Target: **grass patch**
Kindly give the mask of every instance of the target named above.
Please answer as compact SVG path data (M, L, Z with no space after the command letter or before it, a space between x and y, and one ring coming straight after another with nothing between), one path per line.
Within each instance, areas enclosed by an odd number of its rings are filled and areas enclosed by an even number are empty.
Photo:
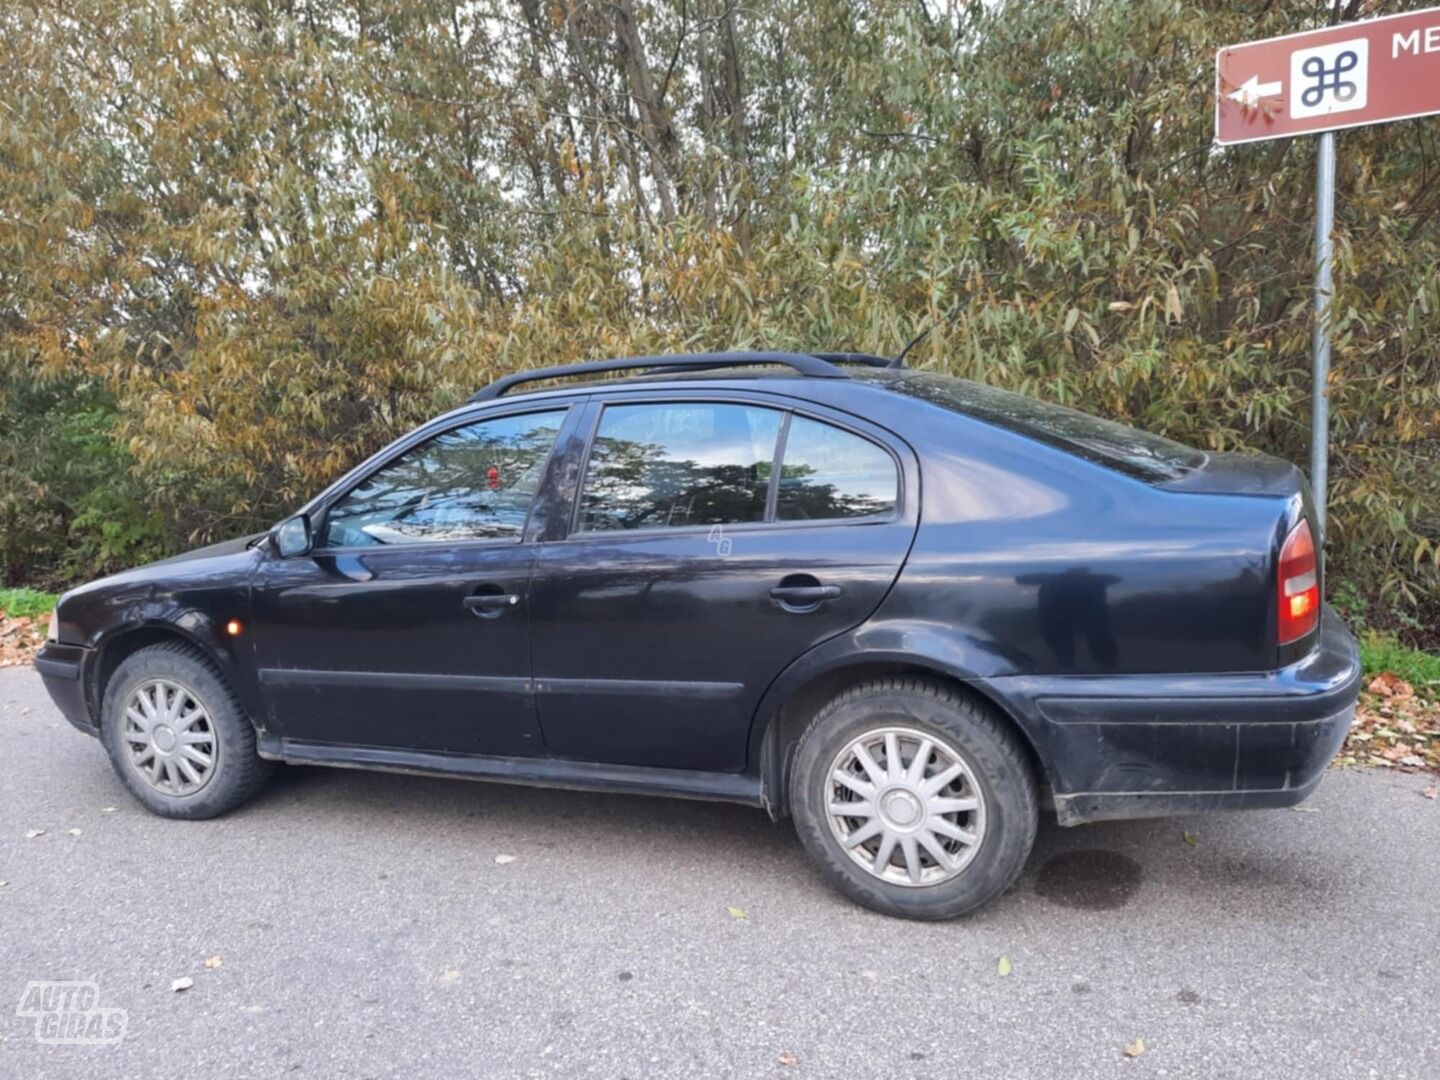
M0 611L13 618L28 617L37 618L48 615L53 609L58 599L57 595L27 588L0 588Z
M1409 648L1390 636L1372 632L1363 635L1360 642L1362 659L1366 673L1372 676L1383 671L1391 671L1410 684L1420 693L1430 696L1440 696L1440 655Z

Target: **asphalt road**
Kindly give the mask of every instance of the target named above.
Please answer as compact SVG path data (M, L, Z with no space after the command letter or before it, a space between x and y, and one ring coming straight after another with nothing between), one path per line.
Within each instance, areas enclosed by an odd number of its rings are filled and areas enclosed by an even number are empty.
M220 821L182 824L149 816L123 792L99 746L64 723L29 668L0 673L0 1077L139 1077L496 1075L826 1077L909 1076L1440 1077L1440 803L1423 797L1428 778L1334 771L1304 812L1279 811L1061 829L1044 823L1030 865L1014 891L967 920L931 926L889 919L855 908L815 879L791 830L747 808L320 769L285 768L258 801ZM126 1011L126 1036L119 1045L41 1045L33 1017L15 1015L30 980L94 980L100 1007Z

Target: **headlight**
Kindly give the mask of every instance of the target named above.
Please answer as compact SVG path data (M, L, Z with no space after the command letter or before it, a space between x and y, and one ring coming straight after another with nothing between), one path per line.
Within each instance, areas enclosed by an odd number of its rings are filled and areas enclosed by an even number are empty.
M51 611L49 618L47 633L47 640L53 642L58 641L58 604L57 608Z

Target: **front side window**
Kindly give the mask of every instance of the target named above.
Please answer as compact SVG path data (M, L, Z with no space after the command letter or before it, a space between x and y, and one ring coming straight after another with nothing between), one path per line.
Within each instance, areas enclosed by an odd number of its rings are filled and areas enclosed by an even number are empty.
M519 540L546 461L563 421L564 409L478 421L438 435L372 474L337 502L327 514L320 546L339 547L473 540Z
M765 519L769 482L782 413L768 408L726 403L669 403L607 406L603 412L582 487L579 528L583 531L606 531L759 522Z
M782 521L844 519L892 513L896 508L898 481L895 463L890 454L875 443L840 428L796 415L791 420L785 444L776 505L776 519Z

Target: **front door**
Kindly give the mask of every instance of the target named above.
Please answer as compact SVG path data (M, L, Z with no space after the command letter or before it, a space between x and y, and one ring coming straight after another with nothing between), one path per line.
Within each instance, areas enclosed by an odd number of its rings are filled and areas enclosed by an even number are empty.
M750 722L761 695L775 676L804 651L864 620L878 606L899 572L916 528L914 465L907 449L858 421L803 415L760 398L655 400L633 395L609 397L592 411L593 436L579 486L578 506L564 536L539 543L530 597L534 668L541 724L549 751L559 757L632 765L731 772L744 769Z
M405 450L375 470L318 514L315 549L304 557L266 559L253 578L252 617L261 680L276 733L288 740L446 753L535 756L544 754L530 681L527 592L535 551L524 535L529 512L566 413L554 408L488 418L452 427Z

